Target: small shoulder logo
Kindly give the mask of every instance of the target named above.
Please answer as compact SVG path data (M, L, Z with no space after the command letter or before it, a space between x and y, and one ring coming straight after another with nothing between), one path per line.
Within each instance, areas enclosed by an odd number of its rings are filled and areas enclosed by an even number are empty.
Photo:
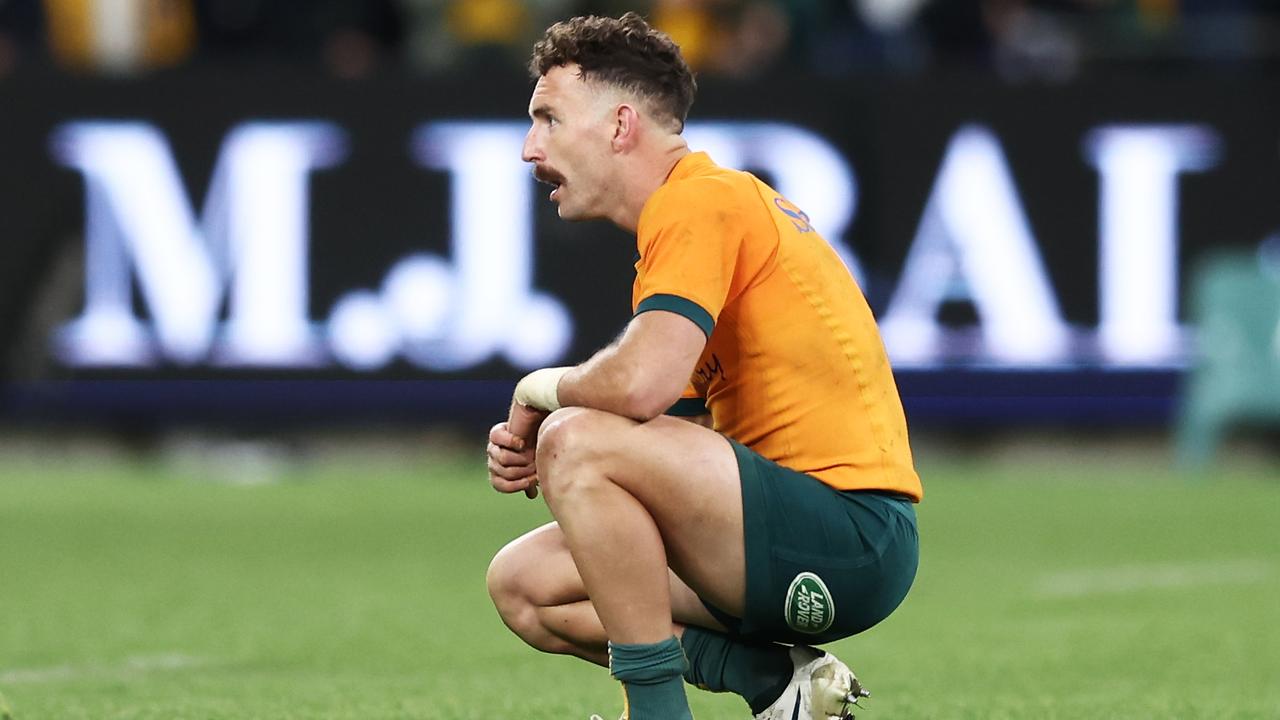
M834 605L829 590L820 577L810 572L802 572L791 583L786 597L785 618L788 626L799 632L810 634L820 633L830 628L834 621L835 614Z
M797 231L801 233L805 233L812 232L814 229L810 222L809 216L789 201L777 195L774 200L775 206L782 212L790 218Z

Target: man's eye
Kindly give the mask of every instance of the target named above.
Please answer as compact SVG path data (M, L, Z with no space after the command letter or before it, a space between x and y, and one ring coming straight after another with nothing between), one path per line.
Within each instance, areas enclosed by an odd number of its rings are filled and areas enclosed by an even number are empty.
M557 118L548 115L547 123L548 121L548 125L553 127L559 124L559 122Z

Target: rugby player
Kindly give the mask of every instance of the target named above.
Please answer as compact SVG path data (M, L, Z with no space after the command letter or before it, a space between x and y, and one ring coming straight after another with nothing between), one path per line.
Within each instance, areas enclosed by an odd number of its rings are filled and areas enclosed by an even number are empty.
M546 652L570 654L608 667L625 691L623 716L635 720L690 718L683 679L706 690L739 693L757 717L784 720L845 717L865 691L845 663L812 647L863 631L887 617L903 600L914 578L919 553L914 507L923 492L913 465L901 403L872 314L853 278L801 209L750 174L718 167L705 153L691 152L681 134L696 86L676 44L632 12L619 18L580 17L553 25L533 48L531 121L523 152L564 220L606 219L637 235L632 318L619 338L578 367L538 369L518 382L509 417L491 429L487 451L491 485L502 493L542 493L555 521L512 541L491 561L487 585L503 622L529 645Z

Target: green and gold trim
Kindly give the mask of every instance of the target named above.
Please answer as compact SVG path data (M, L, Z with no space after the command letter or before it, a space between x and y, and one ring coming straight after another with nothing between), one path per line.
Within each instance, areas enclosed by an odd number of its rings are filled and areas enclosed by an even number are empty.
M680 296L669 294L654 294L641 301L636 308L635 315L654 310L661 310L675 313L685 317L696 324L709 339L716 323L710 313L700 306L692 301Z

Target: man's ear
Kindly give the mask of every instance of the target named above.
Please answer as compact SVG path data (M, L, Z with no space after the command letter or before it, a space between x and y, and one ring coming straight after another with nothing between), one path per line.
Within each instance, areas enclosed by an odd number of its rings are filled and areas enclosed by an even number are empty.
M612 146L615 151L624 152L633 148L639 143L641 116L633 105L621 104L615 110L614 134L612 140Z

